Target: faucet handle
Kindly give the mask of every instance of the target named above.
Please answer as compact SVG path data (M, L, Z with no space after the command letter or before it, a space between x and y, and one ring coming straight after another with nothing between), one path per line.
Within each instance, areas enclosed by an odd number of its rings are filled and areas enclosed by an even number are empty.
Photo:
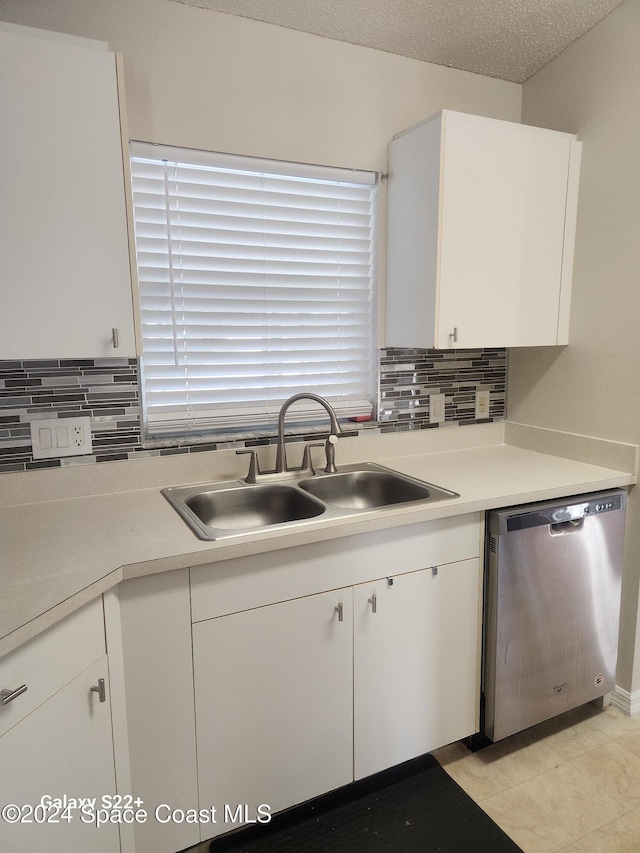
M248 483L253 484L257 483L257 478L261 473L256 450L244 449L242 450L236 450L236 455L249 454L251 455L248 476L244 479Z
M326 466L324 469L325 473L337 473L337 469L335 463L335 446L338 440L337 435L331 432L328 436L324 445L326 456Z
M309 469L315 474L311 454L311 448L318 447L324 447L324 442L313 442L305 445L302 462L302 469Z

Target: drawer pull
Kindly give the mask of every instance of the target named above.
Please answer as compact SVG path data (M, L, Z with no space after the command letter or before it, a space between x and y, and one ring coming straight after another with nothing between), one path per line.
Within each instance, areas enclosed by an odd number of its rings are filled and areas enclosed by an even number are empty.
M3 706L7 705L16 698L26 692L28 688L26 684L24 684L14 690L6 689L0 690L0 699Z
M98 685L91 686L90 691L98 693L100 703L106 702L106 695L105 682L104 678L98 678Z

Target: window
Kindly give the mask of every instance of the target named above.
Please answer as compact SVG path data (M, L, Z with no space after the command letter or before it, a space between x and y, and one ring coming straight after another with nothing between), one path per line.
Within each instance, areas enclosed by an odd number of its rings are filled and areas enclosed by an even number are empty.
M281 403L295 392L310 391L329 399L340 417L371 414L376 392L373 253L375 174L132 143L131 163L143 346L142 372L145 431L150 438L192 434L240 436L262 432L275 423ZM296 408L300 422L325 416L318 405Z

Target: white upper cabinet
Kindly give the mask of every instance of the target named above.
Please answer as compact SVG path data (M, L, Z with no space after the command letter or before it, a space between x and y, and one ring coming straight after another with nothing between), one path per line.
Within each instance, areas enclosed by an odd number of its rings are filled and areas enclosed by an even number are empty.
M393 139L389 147L387 302L387 345L444 349L554 345L567 344L581 146L574 135L445 110Z
M135 356L135 343L116 58L102 42L91 42L10 26L0 29L0 113L4 130L0 136L0 181L2 186L0 244L2 263L0 327L0 359L18 359ZM111 329L117 329L119 347L115 348Z

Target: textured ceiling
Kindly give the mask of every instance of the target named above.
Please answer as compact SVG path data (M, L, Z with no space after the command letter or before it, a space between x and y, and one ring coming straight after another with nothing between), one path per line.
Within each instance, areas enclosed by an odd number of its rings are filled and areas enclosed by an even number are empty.
M173 0L178 2L262 21L268 23L412 58L469 71L519 83L523 82L625 0Z

